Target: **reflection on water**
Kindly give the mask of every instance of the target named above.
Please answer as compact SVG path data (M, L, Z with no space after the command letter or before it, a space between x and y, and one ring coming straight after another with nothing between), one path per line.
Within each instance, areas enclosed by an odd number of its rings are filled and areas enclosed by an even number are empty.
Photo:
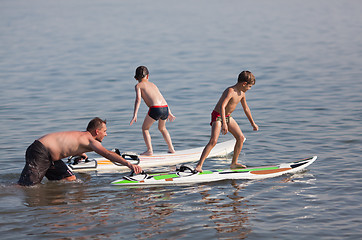
M240 193L246 188L241 184L237 184L237 181L231 180L230 184L234 189L231 194L221 197L211 197L207 190L200 190L200 194L202 195L202 200L205 204L204 210L211 213L209 217L214 223L218 234L222 234L223 238L243 239L247 237L252 230L249 220L249 203Z
M210 185L202 185L188 186L184 187L180 186L162 188L158 187L146 188L132 188L132 194L129 196L137 218L138 230L143 232L144 237L138 236L141 239L158 236L168 236L169 231L180 233L191 231L194 227L199 226L206 230L215 229L217 234L222 234L223 237L240 238L244 238L252 231L249 221L249 203L241 194L245 189L244 184L234 181L226 181L220 186L214 183ZM182 221L187 216L192 219L190 223ZM217 194L213 193L214 187L223 193ZM228 193L223 192L224 188Z
M304 212L294 213L295 221L306 219L314 219L316 207L312 205L317 199L317 195L309 194L315 183L315 177L307 171L302 173L271 179L246 181L238 180L232 180L189 186L177 186L142 188L101 187L85 173L79 182L74 183L62 182L48 182L32 187L23 187L19 188L23 196L25 205L28 210L19 214L24 217L36 219L36 221L30 222L22 229L25 235L35 235L46 238L58 238L63 236L76 237L81 239L92 238L118 238L124 235L132 236L138 239L186 238L191 235L196 229L203 238L244 239L254 235L256 230L259 236L263 236L262 231L254 226L256 219L259 223L271 221L275 217L287 215L289 210L281 208L280 204L286 201L285 197L306 199L293 204L293 209L304 209ZM264 216L262 221L258 216ZM279 201L273 200L279 197Z
M171 215L174 211L175 205L170 202L172 198L173 193L166 191L155 192L151 191L144 191L145 189L140 188L133 190L137 193L132 193L130 196L132 207L138 216L137 227L136 229L139 231L143 231L144 229L148 229L148 231L142 234L146 238L161 234L167 230L167 225L173 223Z
M77 187L74 190L73 186L76 186L76 183L69 183L59 181L61 182L47 182L46 184L42 184L30 187L24 187L23 189L25 205L29 207L50 206L55 205L74 204L81 203L85 197L83 196L85 193L82 187Z
M107 233L107 225L113 225L112 221L114 221L112 208L114 207L114 203L109 203L104 196L104 192L94 193L83 183L48 182L44 184L31 187L25 187L22 189L24 194L24 200L27 207L30 207L29 215L34 217L37 221L28 226L28 234L32 235L32 232L36 232L38 236L47 238L51 237L74 236L82 236L82 238L93 237L97 236L102 237L110 237L120 232L115 232Z

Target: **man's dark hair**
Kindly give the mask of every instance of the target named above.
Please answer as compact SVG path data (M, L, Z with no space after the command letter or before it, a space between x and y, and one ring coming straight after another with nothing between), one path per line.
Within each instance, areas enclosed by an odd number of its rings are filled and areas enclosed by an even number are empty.
M98 117L93 118L90 122L89 122L87 127L87 131L91 131L95 129L99 129L102 128L104 122L104 124L106 124L106 120L103 120Z

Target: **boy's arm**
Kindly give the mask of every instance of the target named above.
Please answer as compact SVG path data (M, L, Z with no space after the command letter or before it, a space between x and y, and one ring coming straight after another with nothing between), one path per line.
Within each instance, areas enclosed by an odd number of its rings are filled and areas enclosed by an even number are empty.
M225 110L228 103L232 97L232 93L233 89L229 88L228 88L226 92L224 92L222 97L223 99L221 104L221 108L220 113L222 120L222 133L225 135L228 131L228 126L226 122Z
M241 104L244 110L244 112L252 126L254 131L257 131L259 127L258 126L254 121L252 117L252 115L250 109L247 104L245 96L241 99Z
M134 122L137 122L137 116L141 101L141 90L138 86L137 84L135 87L136 94L136 98L135 101L133 117L130 123L131 126Z
M170 107L168 107L169 113L167 120L169 120L171 122L175 120L176 118L171 112Z

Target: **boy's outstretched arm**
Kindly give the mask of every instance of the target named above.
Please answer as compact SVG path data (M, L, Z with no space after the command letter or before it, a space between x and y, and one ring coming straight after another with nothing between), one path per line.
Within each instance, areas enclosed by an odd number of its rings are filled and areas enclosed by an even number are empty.
M137 122L137 116L141 101L141 90L138 86L137 84L135 87L136 94L136 98L135 101L133 117L130 123L131 126L134 122Z
M241 104L244 110L244 112L252 126L254 131L258 131L259 127L258 126L254 121L252 117L252 115L250 109L247 104L246 99L244 96L241 101Z

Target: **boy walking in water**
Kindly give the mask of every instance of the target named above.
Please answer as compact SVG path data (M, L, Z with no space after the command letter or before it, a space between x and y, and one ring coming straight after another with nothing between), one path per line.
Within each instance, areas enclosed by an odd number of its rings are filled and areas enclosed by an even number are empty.
M202 173L202 165L212 149L216 145L221 129L224 136L229 130L236 140L236 144L235 144L232 162L230 168L245 168L246 166L236 162L237 161L243 145L245 138L240 128L235 120L231 117L231 113L235 110L236 106L240 102L244 110L244 112L251 124L255 132L258 128L253 119L249 108L246 101L245 94L255 83L255 77L250 71L242 71L238 77L238 82L234 85L227 88L223 93L215 107L211 115L211 121L210 125L212 126L211 133L211 137L209 143L205 147L199 161L196 166L195 170Z
M139 82L135 87L136 95L133 118L130 123L130 125L137 121L137 116L142 97L149 109L148 113L145 118L142 126L142 130L145 143L146 143L147 151L141 154L144 155L153 155L153 150L149 130L152 125L155 121L159 121L158 124L158 128L166 142L168 146L168 153L174 153L175 151L168 131L166 128L166 120L172 121L176 118L171 112L168 106L166 101L155 84L149 81L149 73L148 69L144 66L140 66L136 69L134 78Z

